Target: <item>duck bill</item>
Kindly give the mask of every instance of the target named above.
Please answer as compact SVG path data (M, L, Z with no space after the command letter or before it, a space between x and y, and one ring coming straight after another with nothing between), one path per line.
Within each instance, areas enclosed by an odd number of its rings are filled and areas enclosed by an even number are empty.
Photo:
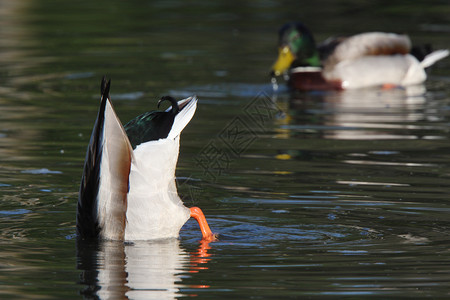
M292 52L288 46L284 46L279 48L278 58L277 59L272 68L272 74L276 76L279 76L289 68L293 62L295 58L294 54Z
M197 207L192 207L191 209L190 207L191 217L192 217L197 221L200 227L201 233L202 231L202 236L204 241L212 241L216 240L216 235L213 234L201 209Z

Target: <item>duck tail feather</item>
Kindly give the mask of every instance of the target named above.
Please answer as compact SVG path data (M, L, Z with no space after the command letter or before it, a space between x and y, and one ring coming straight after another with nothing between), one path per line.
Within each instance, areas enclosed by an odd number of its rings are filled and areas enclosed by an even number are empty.
M425 56L423 60L420 63L423 68L425 68L429 67L435 63L436 62L448 56L450 53L448 49L440 49L442 50L437 50L432 52Z
M180 108L180 110L175 117L174 122L170 131L167 138L175 139L178 135L179 136L181 132L190 121L192 118L196 110L198 100L196 96L194 96L181 100L177 103Z

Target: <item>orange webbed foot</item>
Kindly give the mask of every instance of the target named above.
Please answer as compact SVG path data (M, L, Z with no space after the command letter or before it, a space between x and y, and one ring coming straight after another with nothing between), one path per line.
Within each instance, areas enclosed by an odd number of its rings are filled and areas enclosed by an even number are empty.
M200 229L202 233L202 238L204 241L208 241L208 242L217 240L217 234L213 234L201 209L197 207L192 207L191 209L190 207L191 217L193 217L197 221L200 227Z

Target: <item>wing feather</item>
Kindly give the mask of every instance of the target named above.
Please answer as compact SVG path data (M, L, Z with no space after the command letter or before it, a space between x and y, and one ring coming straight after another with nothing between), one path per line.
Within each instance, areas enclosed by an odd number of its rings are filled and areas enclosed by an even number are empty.
M335 48L332 54L327 59L325 63L326 67L332 67L342 61L349 60L354 60L364 56L385 55L406 54L410 52L411 46L411 42L408 36L391 33L375 32L371 32L367 33L363 33L352 36L342 40Z
M196 110L198 98L194 96L179 101L178 103L180 110L175 117L174 122L168 136L169 139L174 139L179 136L181 132L190 121L192 118Z
M77 231L80 237L85 238L98 237L115 240L122 240L124 236L126 221L127 197L129 185L128 181L133 153L130 143L123 127L115 112L109 97L109 83L105 86L103 80L102 85L102 98L98 114L87 150L81 185L79 195L77 211Z

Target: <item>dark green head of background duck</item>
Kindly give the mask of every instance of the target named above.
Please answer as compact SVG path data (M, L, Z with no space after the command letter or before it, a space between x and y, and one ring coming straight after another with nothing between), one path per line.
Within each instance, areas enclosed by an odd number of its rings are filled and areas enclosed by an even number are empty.
M321 64L315 41L310 31L300 22L289 22L281 27L279 31L279 51L278 58L272 68L272 75L278 76L290 68L302 66L307 66L320 67Z

